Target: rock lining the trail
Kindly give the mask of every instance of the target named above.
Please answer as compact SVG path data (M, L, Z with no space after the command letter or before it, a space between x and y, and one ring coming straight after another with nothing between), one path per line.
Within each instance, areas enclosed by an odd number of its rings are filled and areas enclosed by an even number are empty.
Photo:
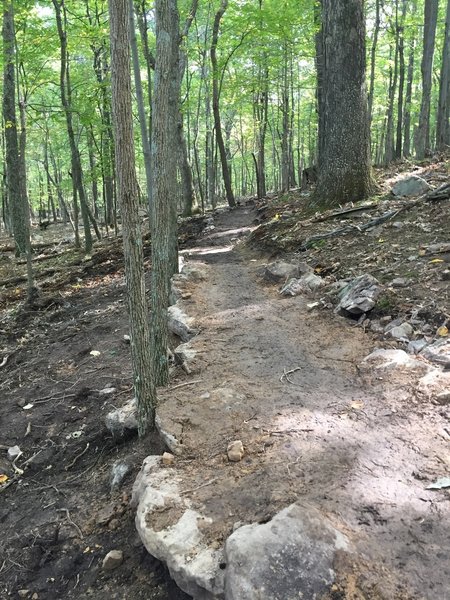
M334 580L333 562L338 551L352 551L351 545L345 534L337 529L314 507L295 503L282 510L267 523L239 524L223 544L212 544L205 533L214 526L213 520L192 508L188 493L182 492L183 480L172 469L162 466L160 456L149 456L145 460L133 487L132 505L136 507L136 524L139 535L148 552L165 563L178 586L196 600L292 600L302 597L313 600L328 591Z
M416 175L412 175L397 182L392 189L392 194L399 197L410 196L410 197L419 196L431 190L431 186L422 178Z
M344 288L338 293L339 303L334 312L343 316L353 315L357 316L368 312L374 308L377 300L384 288L376 278L369 274L363 274L353 280Z

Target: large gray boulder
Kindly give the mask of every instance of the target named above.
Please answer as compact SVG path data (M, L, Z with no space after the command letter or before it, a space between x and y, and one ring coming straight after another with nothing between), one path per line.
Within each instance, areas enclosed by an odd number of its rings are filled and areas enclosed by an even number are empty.
M396 196L419 196L431 190L431 186L423 179L416 175L412 175L397 182L392 189L392 194Z
M364 274L351 281L339 294L339 303L336 308L336 312L344 316L350 315L360 315L368 312L373 309L379 296L383 289L380 283L376 278L369 274Z
M335 529L327 519L314 507L293 504L280 512L269 523L247 525L239 528L228 538L225 548L226 573L225 578L225 600L297 600L301 598L309 600L319 599L327 591L334 581L333 561L337 550L349 550L349 542L345 535Z
M443 338L436 341L432 344L427 346L420 352L420 356L424 357L431 362L435 364L440 365L446 368L450 368L450 338Z

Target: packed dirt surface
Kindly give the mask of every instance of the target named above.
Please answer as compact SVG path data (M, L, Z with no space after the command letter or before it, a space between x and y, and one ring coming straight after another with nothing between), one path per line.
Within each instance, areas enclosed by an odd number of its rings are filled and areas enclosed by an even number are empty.
M182 479L186 496L214 521L207 533L212 544L221 545L237 523L266 522L279 510L297 500L313 504L349 537L357 552L354 558L345 557L336 565L337 581L330 593L330 600L448 600L450 575L450 490L426 490L429 484L450 473L449 405L437 405L417 393L416 374L399 369L387 374L362 366L363 359L377 346L398 347L361 323L334 315L326 301L310 310L311 297L284 298L261 275L273 254L307 261L322 277L347 277L381 268L385 284L396 275L412 278L411 286L389 291L379 315L409 314L417 307L424 307L434 329L448 320L448 284L440 276L447 267L447 253L420 254L421 247L449 241L449 201L415 207L402 227L386 223L376 236L357 232L301 250L298 236L283 237L279 229L301 209L302 196L214 213L214 229L204 230L204 218L193 219L184 230L185 259L204 275L184 289L183 307L199 332L190 345L197 351L189 374L175 368L169 389L160 392L160 414L165 428L176 432L184 449L171 468ZM0 597L58 600L63 598L180 600L188 597L175 586L162 565L148 555L137 536L130 502L131 486L145 456L166 450L156 435L141 441L134 437L117 444L104 426L104 415L132 397L132 386L123 272L119 242L110 239L87 259L67 249L67 268L60 268L61 255L40 260L41 303L31 311L18 302L24 295L19 283L5 283L2 292L0 375L0 474L4 475L0 488ZM119 489L110 490L113 464L127 464L129 471ZM0 275L22 277L24 267L7 254ZM123 550L123 564L106 572L101 563L110 550ZM242 440L245 452L241 462L229 462L226 451L232 440ZM8 448L18 445L22 453L13 463L7 459ZM308 237L325 225L305 223ZM161 528L177 517L169 512L161 516ZM242 241L250 235L251 250ZM264 226L253 232L258 219Z

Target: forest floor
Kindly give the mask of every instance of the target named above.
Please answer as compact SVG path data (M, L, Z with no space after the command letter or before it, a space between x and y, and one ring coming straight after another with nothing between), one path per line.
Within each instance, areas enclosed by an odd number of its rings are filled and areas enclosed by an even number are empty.
M448 599L450 490L426 490L427 486L450 471L450 406L437 405L418 391L416 375L400 370L388 375L361 368L362 361L375 347L404 347L372 330L369 324L335 316L327 299L307 297L284 298L261 277L266 263L275 258L305 261L329 281L371 272L386 285L387 292L375 318L420 315L432 329L450 325L449 284L441 277L450 260L450 200L410 204L386 196L374 207L356 215L356 225L393 207L404 209L396 217L365 233L356 226L349 233L302 248L309 237L339 228L340 217L323 220L303 216L304 195L297 193L215 214L213 230L204 218L191 219L182 228L181 237L187 262L204 264L205 279L193 284L183 303L200 332L193 342L197 352L192 375L175 370L168 390L161 390L162 419L183 424L183 442L189 454L173 468L192 483L192 502L206 506L211 515L227 515L215 533L215 543L223 540L236 522L265 521L281 508L297 500L313 504L346 531L361 558L340 566L332 600ZM88 258L64 246L60 232L54 236L59 245L47 247L36 261L41 297L33 312L23 307L23 270L6 250L2 253L0 313L0 473L6 476L0 486L0 597L58 600L63 598L179 600L187 597L171 581L164 567L147 553L136 534L130 500L132 484L145 456L162 452L165 448L156 435L141 441L134 437L117 444L104 426L104 415L132 397L124 279L120 240L104 240ZM214 390L226 387L241 395L240 403L229 414L221 414ZM419 171L436 187L449 176L449 163L437 163ZM111 469L118 460L131 468L120 491L110 492ZM243 461L231 465L226 458L227 442L242 438L246 451ZM124 562L112 572L101 569L104 555L113 549L123 550ZM7 459L7 449L18 444L22 452L14 466ZM393 289L388 282L398 277L408 278L408 286ZM51 242L52 226L41 237ZM314 310L307 307L314 299L320 302ZM384 172L382 186L390 185Z

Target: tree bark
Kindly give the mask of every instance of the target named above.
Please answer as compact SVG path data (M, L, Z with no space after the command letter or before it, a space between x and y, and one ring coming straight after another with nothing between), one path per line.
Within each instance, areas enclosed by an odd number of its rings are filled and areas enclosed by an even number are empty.
M215 16L213 27L210 55L212 67L212 79L213 95L212 102L214 121L216 140L219 151L223 178L226 194L227 201L230 207L234 207L236 204L231 183L231 177L227 159L221 124L219 100L219 70L217 58L217 47L220 23L223 16L228 6L228 0L221 0L221 5Z
M319 148L323 152L319 157L319 179L312 201L313 205L323 208L335 206L341 203L364 199L372 193L374 186L371 172L369 124L365 77L366 60L365 55L365 25L363 7L363 0L323 0L321 39L323 71L320 111L325 111L326 119L319 115L319 123L321 123Z
M115 134L115 153L117 164L118 194L122 217L122 225L127 291L131 338L131 346L135 392L138 410L138 429L140 435L144 435L148 429L153 429L156 403L156 391L151 364L150 337L145 289L143 251L143 245L138 213L138 204L139 194L135 168L131 83L129 32L129 0L109 0L110 14L111 62L112 103Z
M421 66L422 82L422 95L419 122L415 135L415 145L416 157L420 160L424 158L430 151L430 110L432 79L432 72L438 9L438 0L425 0L424 11L424 21L423 50Z
M72 170L71 175L79 198L85 238L85 251L88 253L92 250L93 242L89 223L90 217L83 181L82 169L80 156L78 148L76 144L73 124L71 100L71 89L69 71L66 28L63 17L65 22L65 9L64 0L53 0L53 4L55 9L57 28L60 41L60 90L61 100L66 120L66 124L71 156L71 164Z
M174 119L178 105L177 86L179 81L178 72L178 52L179 20L176 0L156 0L155 5L156 29L156 52L153 114L152 156L153 168L153 196L154 200L151 221L152 257L151 318L151 347L152 363L157 385L166 385L168 380L168 362L167 358L168 336L168 320L167 309L169 302L169 282L173 267L171 263L171 241L173 213L176 199L176 178L177 172L176 131L177 123Z
M437 115L436 132L436 149L443 152L450 143L450 126L449 122L450 112L450 0L447 0L445 30L440 77L439 95L439 99Z

